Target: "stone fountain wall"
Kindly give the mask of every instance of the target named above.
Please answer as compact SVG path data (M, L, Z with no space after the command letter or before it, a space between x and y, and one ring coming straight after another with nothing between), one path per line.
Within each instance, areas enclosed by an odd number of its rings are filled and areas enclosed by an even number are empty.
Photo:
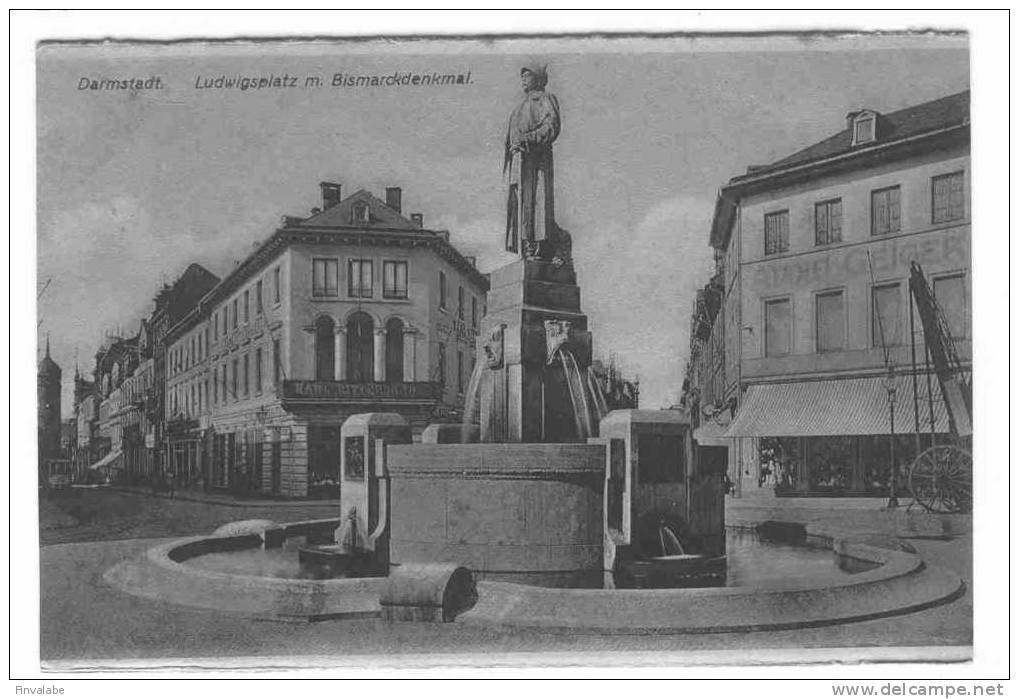
M606 448L603 444L428 444L387 446L386 459L391 492L390 561L393 568L406 563L449 562L469 567L479 578L563 587L600 587L602 583L603 501Z

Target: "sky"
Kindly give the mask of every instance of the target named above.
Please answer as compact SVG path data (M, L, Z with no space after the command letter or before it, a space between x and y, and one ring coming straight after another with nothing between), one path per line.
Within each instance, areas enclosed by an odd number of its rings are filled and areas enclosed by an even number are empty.
M172 281L193 261L222 276L274 231L283 215L306 215L319 201L318 181L339 181L347 195L363 187L381 197L386 186L402 186L405 212L422 212L428 228L450 230L452 242L485 272L513 259L502 250L505 217L502 145L508 115L520 98L519 67L536 59L548 64L549 90L559 98L564 126L555 147L557 222L573 236L578 282L598 358L614 357L624 372L641 380L641 408L660 408L678 402L694 294L713 272L708 233L717 188L749 166L776 160L842 130L846 113L865 106L885 113L969 88L969 62L965 38L841 38L618 41L399 42L298 45L41 46L37 55L37 254L39 351L50 334L52 356L64 371L63 413L70 416L75 359L87 371L106 331L135 333L161 283ZM329 86L333 74L382 75L404 72L471 72L469 85L349 88ZM324 85L316 89L215 90L195 88L202 78L321 75ZM77 89L81 78L161 77L165 90L101 92Z

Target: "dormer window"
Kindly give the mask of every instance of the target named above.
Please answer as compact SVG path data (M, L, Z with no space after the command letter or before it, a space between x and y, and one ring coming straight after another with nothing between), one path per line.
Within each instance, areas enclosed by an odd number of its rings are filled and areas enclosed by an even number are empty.
M877 119L877 115L874 111L865 110L855 114L852 118L852 145L855 146L870 143L876 141Z
M353 204L352 211L352 219L354 223L364 223L366 224L370 222L370 210L367 203L362 203Z

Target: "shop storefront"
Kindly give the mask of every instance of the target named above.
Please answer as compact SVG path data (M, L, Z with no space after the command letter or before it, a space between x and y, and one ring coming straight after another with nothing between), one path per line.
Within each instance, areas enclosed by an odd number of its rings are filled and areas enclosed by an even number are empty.
M897 490L901 491L910 465L919 453L933 444L947 442L948 422L940 395L923 393L915 405L911 391L892 402L881 378L866 377L791 383L753 385L748 388L736 417L726 433L729 438L757 438L758 487L772 489L779 496L884 496L888 494L892 473L898 472ZM899 377L904 389L911 384L910 377ZM896 431L892 436L892 409Z

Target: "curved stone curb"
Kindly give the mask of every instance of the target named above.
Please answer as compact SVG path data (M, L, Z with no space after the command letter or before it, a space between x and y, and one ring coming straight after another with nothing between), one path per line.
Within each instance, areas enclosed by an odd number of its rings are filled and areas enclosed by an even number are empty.
M813 588L797 582L760 588L716 588L661 590L587 590L539 588L509 583L480 582L478 605L458 619L459 623L509 629L525 628L557 633L653 635L736 632L800 629L868 620L913 612L953 601L962 595L966 587L958 575L946 569L926 566L918 556L840 540L833 543L836 554L880 564L876 569L848 577L846 581Z
M327 619L376 617L381 614L379 598L386 583L386 578L314 580L272 578L208 571L186 566L174 560L173 551L192 550L211 542L219 543L245 537L217 537L205 536L177 540L148 549L142 557L122 562L107 571L103 577L108 584L129 594L185 606L242 614L262 618L315 621Z

